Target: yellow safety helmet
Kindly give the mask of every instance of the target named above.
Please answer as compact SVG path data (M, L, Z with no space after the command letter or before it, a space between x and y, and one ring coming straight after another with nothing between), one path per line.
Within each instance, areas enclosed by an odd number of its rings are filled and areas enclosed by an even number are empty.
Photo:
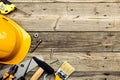
M30 35L17 24L15 22L8 18L2 15L0 15L0 63L5 64L17 64L21 62L25 57L27 54L30 47L31 42L31 38Z

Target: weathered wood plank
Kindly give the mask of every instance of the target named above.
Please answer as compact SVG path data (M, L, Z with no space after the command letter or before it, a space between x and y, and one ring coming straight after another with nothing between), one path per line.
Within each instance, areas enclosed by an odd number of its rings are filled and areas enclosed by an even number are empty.
M23 17L19 16L16 17L18 18L15 18L11 16L11 18L15 21L26 30L29 31L54 31L54 27L56 23L56 21L58 17L56 16L49 16L51 17L47 16L34 16L36 17L33 16L29 17L25 16L27 17L21 16ZM19 18L17 17L21 17L22 18Z
M77 16L72 17L74 16L71 17L67 16L65 17L61 17L63 18L59 19L58 23L55 29L57 31L120 31L120 26L119 28L120 20L120 19L114 18L105 18L107 19L103 18L93 18L87 17L89 18Z
M81 16L85 16L90 17L88 16L99 17L111 17L116 18L114 17L118 17L120 16L119 12L120 14L120 3L42 3L34 2L36 3L29 2L25 2L19 3L20 2L16 3L17 8L18 8L28 13L35 15L74 15Z
M42 51L50 51L52 47L54 50L55 51L62 51L67 52L65 51L69 52L80 51L85 51L83 52L88 51L89 53L89 51L106 52L106 51L109 52L116 52L120 51L120 47L119 43L120 39L120 33L118 32L29 32L32 38L32 42L31 49L34 48L37 43L38 40L41 39L43 41L36 50L37 52ZM33 35L37 33L40 36L37 38L33 37L35 36Z
M119 75L119 71L117 76L116 73L118 72L114 72L111 74L115 74L113 75L102 75L100 74L105 72L92 72L88 71L90 72L74 72L74 74L69 77L68 80L119 80L120 79ZM31 72L27 74L26 79L29 80L31 76L34 72ZM50 75L47 77L52 79L50 80L54 80L54 76L53 75ZM41 75L40 80L43 80L43 76L42 77ZM84 76L79 76L82 74ZM108 72L110 73L112 72Z
M119 0L10 0L13 2L120 2Z
M119 13L120 8L119 3L80 3L82 4L78 3L69 3L68 6L68 15L72 15L85 16L96 16L96 17L100 16L104 17L103 16L105 17L110 16L108 17L113 17L114 19L115 16L119 16L120 11Z
M33 15L63 15L67 14L67 9L66 11L67 3L44 3L34 2L36 3L30 2L19 2L21 3L17 2L19 3L15 3L17 8L21 9L21 10Z
M90 74L95 74L98 75L96 74L104 75L106 72L106 74L108 73L108 75L113 75L116 73L116 72L113 71L120 71L120 67L119 69L120 63L120 54L118 53L92 53L94 52L88 53L72 52L54 52L52 58L50 58L50 53L52 52L47 53L48 52L44 53L34 53L30 54L29 52L29 57L32 56L40 56L40 55L44 57L45 61L49 64L49 63L58 59L61 62L58 64L55 63L50 65L56 70L57 70L62 63L62 62L67 61L74 67L75 67L76 71L83 73L84 72L90 71L94 71ZM80 74L79 77L81 76L81 78L83 74ZM106 71L111 71L111 73L110 73L108 72ZM99 72L99 71L103 71L104 72ZM118 74L118 73L116 74L117 76ZM89 74L85 74L88 75L89 75ZM82 70L83 72L81 72ZM97 72L94 72L95 71ZM113 73L115 73L113 74L112 73Z
M18 3L16 4L22 11L19 10L16 11L9 15L8 16L17 22L22 26L28 31L120 31L119 25L120 23L120 10L119 5L120 3L79 3L68 3L70 4L62 3L33 3L28 2L26 3ZM29 14L28 15L23 12L21 12L24 11Z
M94 77L83 77L85 78L77 77L71 77L67 80L119 80L120 78L120 77L115 77L117 76L113 77L115 76L111 76L107 77L96 77L98 78Z
M14 20L25 29L28 31L120 31L120 25L119 27L120 21L120 19L114 18L116 19L112 18L89 18L91 17L87 18L75 18L78 16L61 16L63 17L55 16L40 16L34 15L30 16L26 15L10 15L7 17L9 17Z

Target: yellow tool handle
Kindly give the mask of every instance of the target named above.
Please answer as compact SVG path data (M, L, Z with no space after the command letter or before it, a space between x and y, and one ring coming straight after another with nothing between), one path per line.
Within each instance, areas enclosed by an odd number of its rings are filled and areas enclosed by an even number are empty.
M55 80L63 80L57 75L55 75Z
M3 76L2 80L6 80L7 77L9 79L7 80L12 80L16 77L13 75L11 75L7 72L5 72Z
M15 76L14 75L10 75L8 80L14 80Z
M38 79L42 74L44 71L42 68L39 68L33 75L30 80L38 80Z
M3 76L2 80L7 79L5 78L9 77L9 73L7 72L5 72Z

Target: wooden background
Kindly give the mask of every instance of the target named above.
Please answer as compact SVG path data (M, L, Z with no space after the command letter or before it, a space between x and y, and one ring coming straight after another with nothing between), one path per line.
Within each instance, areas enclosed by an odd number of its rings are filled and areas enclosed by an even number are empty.
M75 73L72 74L68 80L119 80L120 78L120 46L120 0L11 0L17 7L18 9L14 12L8 15L7 16L13 19L27 31L28 31L32 38L32 41L31 50L34 48L40 38L43 41L35 51L34 53L29 53L28 56L40 55L44 57L47 63L49 63L57 59L61 62L67 60L70 64L74 66L76 70ZM52 64L51 66L56 70L58 69L59 65L60 64ZM52 48L54 52L52 58L51 60L50 58L51 50ZM33 36L37 34L39 34L38 35L37 39ZM33 74L29 74L27 77L29 80L29 77Z

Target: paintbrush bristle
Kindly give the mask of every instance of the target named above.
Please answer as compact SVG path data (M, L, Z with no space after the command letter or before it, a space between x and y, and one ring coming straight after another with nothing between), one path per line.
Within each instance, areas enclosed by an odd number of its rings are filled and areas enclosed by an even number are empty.
M70 65L66 60L61 66L60 69L64 71L67 75L71 75L70 74L75 71L75 68Z
M66 80L70 75L71 74L75 71L75 68L70 65L66 60L60 67L56 73L56 75L58 75L62 80Z

